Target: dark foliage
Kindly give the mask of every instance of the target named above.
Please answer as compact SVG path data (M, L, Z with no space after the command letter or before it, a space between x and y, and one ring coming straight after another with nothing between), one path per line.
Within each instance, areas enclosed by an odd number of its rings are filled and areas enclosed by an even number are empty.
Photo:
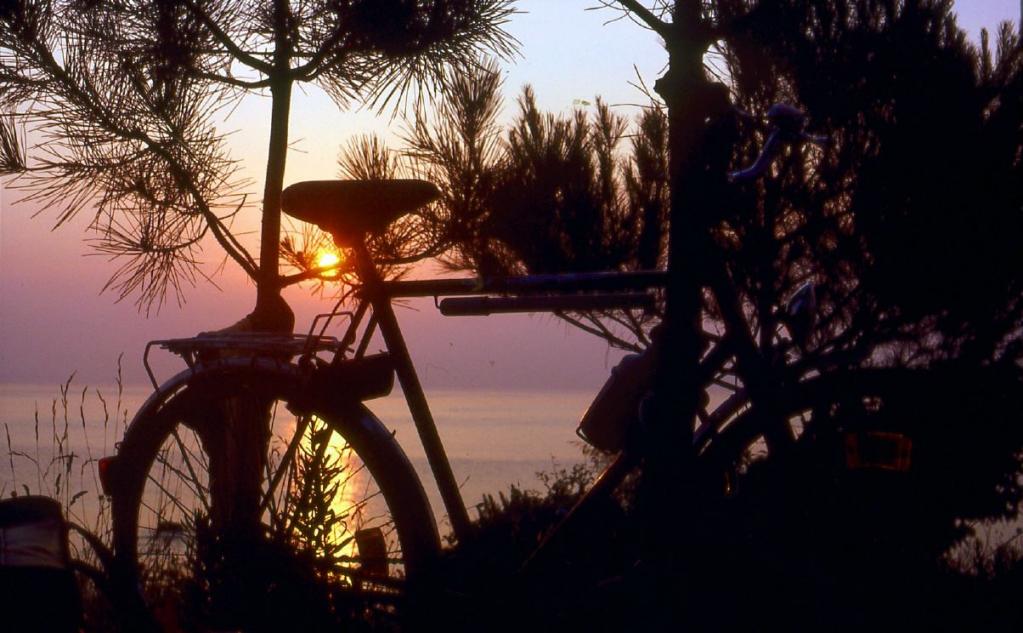
M473 269L484 275L647 269L663 264L666 254L667 184L666 118L660 108L652 107L637 117L634 135L628 122L597 97L592 114L580 109L568 117L539 111L532 88L525 87L517 102L518 112L506 131L496 124L501 102L498 68L482 62L469 73L450 77L450 90L431 115L422 107L408 127L405 151L428 178L442 187L441 211L432 218L434 238L443 261L453 269ZM610 312L603 314L560 314L564 319L621 347L637 351L647 344L651 317Z
M635 620L627 607L637 601L633 584L626 580L636 556L637 534L626 507L613 498L590 509L591 515L572 532L558 534L558 540L544 546L543 559L529 560L552 527L564 518L595 475L593 464L539 473L546 489L542 493L512 486L507 494L487 495L477 508L479 515L473 536L447 551L434 570L438 580L417 598L424 602L422 613L414 612L413 629L427 629L441 621L451 631L591 630L595 626L606 630L627 626Z
M835 385L789 422L799 434L796 451L783 459L750 452L735 464L726 496L703 499L700 570L689 576L709 579L689 602L754 627L760 616L809 628L826 624L839 612L850 612L849 629L892 619L892 626L909 626L922 608L952 591L938 573L943 555L980 521L1016 517L1021 499L1023 276L1023 188L1023 73L1019 41L1008 24L999 29L994 53L986 36L980 48L970 45L955 24L950 2L718 1L706 16L724 35L716 51L735 105L759 118L773 102L792 102L808 113L811 131L829 137L827 147L790 147L758 182L714 186L710 237L734 285L735 297L707 296L702 315L708 344L722 327L721 300L736 300L743 327L780 384ZM652 108L637 125L631 155L619 159L612 179L607 151L624 132L599 105L595 117L562 118L538 113L527 90L497 159L486 165L474 206L449 208L458 244L452 263L490 273L642 268L663 263L663 223L667 200L667 146L664 115ZM862 472L842 467L845 434L876 431L901 434L913 441L911 473ZM729 113L712 131L732 155L713 159L737 169L751 163L764 142L764 129L744 117ZM806 337L786 315L787 302L809 281L815 286L816 310ZM727 362L705 387L743 395L735 365ZM717 591L741 578L737 592L763 598L747 612L729 611L735 591ZM600 327L610 315L590 315L576 320L614 343L623 339ZM704 412L741 425L751 417L738 407Z
M999 28L994 56L986 36L980 51L971 46L955 25L950 2L862 3L824 2L763 3L742 22L747 39L735 48L734 65L742 106L755 107L775 97L798 101L834 143L818 164L819 176L815 187L785 182L761 198L761 210L791 237L782 247L790 258L775 262L775 269L821 276L849 337L868 335L860 358L891 345L912 361L954 357L978 363L1014 352L1020 321L1020 250L1015 247L1023 236L1023 192L1018 153L1023 140L1020 123L1023 91L1019 42L1008 24ZM770 50L768 61L753 52Z
M1019 364L1023 313L1023 262L1018 245L1023 239L1023 163L1018 159L1023 142L1023 66L1018 38L1007 24L998 30L996 55L989 50L987 36L978 51L956 27L949 2L761 2L739 25L726 56L740 106L757 113L773 100L798 102L833 143L821 153L793 151L769 178L741 190L718 230L718 243L729 250L733 275L744 293L754 329L773 328L788 296L805 280L816 281L820 320L811 343L789 367L791 380L808 378L808 372L845 371L868 367L912 367L921 370L909 384L897 379L872 407L849 410L844 417L902 428L914 437L913 507L919 522L905 536L933 557L964 534L959 520L1014 517L1020 500L1021 392ZM842 427L833 412L813 414L811 429ZM735 11L737 3L721 2L723 16ZM747 145L738 147L739 162L753 150Z

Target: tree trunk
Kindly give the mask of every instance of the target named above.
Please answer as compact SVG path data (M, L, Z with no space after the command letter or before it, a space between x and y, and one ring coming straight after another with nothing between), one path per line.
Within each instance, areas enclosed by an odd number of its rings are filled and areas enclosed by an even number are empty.
M260 264L257 282L257 300L252 324L257 331L291 331L294 324L293 314L280 297L279 267L281 215L281 198L287 155L291 96L294 79L291 73L293 46L291 28L292 16L288 0L273 0L275 49L270 82L272 106L261 223Z
M702 389L696 371L704 346L701 321L702 289L706 282L701 272L707 250L706 226L713 200L712 174L708 174L707 122L720 114L722 91L706 79L702 61L710 41L702 36L703 22L699 12L700 3L676 1L671 37L665 38L670 60L667 72L654 86L668 108L670 208L667 303L659 366L655 378L644 479L639 499L643 519L645 556L660 569L654 587L667 624L693 623L697 606L692 600L693 551L698 504L692 446L694 426Z
M255 330L290 331L294 324L293 316L280 297L278 266L280 253L281 197L286 161L292 83L289 76L275 79L271 87L272 101L271 125L263 199L261 227L260 260L259 277L257 283L257 300L253 326Z
M207 413L214 423L204 440L219 458L210 462L210 493L215 502L210 519L215 534L219 535L222 576L215 583L215 610L232 622L244 622L248 604L263 593L266 580L250 570L261 568L257 565L261 545L265 539L262 529L260 506L272 417L271 403L254 391L243 390L243 395L217 402ZM287 2L276 0L274 8L277 26L274 70L271 76L272 109L261 223L260 259L255 310L250 315L228 330L264 332L291 332L294 325L293 313L282 298L279 277L281 198L287 154L292 78L290 74L291 49Z
M211 457L209 486L211 499L215 499L210 518L211 524L216 531L227 531L238 535L254 530L260 521L259 507L262 495L261 488L270 433L270 403L253 392L243 395L216 402L205 413L203 440L204 448ZM257 535L245 534L250 537Z

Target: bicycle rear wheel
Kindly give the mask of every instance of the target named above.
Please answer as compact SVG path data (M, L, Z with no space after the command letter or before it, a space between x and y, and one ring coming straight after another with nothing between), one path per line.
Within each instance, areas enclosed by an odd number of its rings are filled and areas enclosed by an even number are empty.
M142 585L149 608L164 625L240 627L250 630L279 630L283 627L327 628L351 618L376 623L396 618L408 582L440 550L437 531L424 491L407 458L385 427L359 401L314 386L299 368L267 360L232 359L196 372L182 372L149 400L130 425L117 457L113 501L115 552L128 577ZM260 451L258 460L244 452Z

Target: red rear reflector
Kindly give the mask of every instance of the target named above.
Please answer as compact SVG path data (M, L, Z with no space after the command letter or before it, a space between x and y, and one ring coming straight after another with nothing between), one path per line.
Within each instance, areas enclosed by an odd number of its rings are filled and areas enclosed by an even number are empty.
M105 495L111 495L113 479L113 466L116 460L116 456L101 457L98 461L98 471L101 487Z

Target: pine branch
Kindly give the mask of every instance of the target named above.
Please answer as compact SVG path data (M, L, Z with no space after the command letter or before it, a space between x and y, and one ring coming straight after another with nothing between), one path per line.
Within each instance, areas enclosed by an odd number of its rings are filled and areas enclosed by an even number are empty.
M646 25L666 41L670 39L673 33L671 24L663 21L636 0L617 0L618 3L634 14Z
M272 72L273 68L272 64L259 59L252 54L245 51L221 28L219 24L192 0L184 0L185 5L209 30L214 36L230 53L235 59L261 74L268 75Z

